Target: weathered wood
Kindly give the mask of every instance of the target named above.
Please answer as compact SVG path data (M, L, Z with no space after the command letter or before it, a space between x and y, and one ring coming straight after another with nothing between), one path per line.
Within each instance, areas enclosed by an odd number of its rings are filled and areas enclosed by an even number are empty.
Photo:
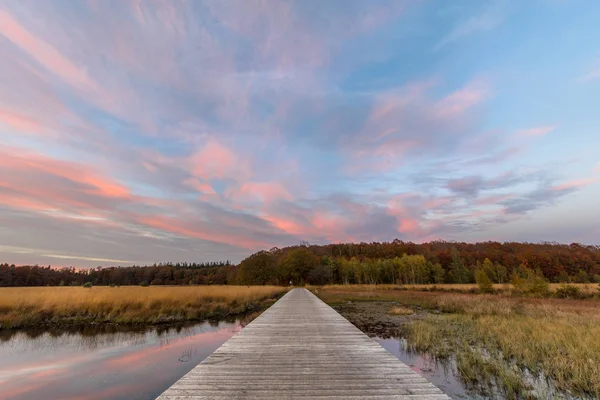
M322 399L375 400L382 399L449 400L448 396L404 364L306 289L293 289L260 316L233 337L161 395L160 400L249 399Z

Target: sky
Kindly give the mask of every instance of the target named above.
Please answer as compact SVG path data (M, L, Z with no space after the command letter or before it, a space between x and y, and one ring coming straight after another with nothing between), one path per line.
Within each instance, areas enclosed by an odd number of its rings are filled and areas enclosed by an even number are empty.
M308 243L448 240L474 242L487 240L600 244L600 18L600 2L579 0L343 1L217 0L213 1L73 0L2 0L0 10L0 262L85 267L177 261L239 261L256 250Z

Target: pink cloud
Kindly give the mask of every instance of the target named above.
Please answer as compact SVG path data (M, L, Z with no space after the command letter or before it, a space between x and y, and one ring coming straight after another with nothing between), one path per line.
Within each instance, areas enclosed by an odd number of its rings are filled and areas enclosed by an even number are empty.
M109 200L132 200L133 196L128 188L88 166L82 164L55 159L20 149L14 148L0 153L0 171L4 171L0 179L0 185L11 191L3 194L5 200L14 206L39 211L43 209L50 210L64 210L68 212L75 212L92 208L102 208L100 199Z
M583 77L582 77L581 81L586 82L598 79L600 78L600 67L596 69L591 71Z
M96 86L89 78L85 71L79 68L65 57L56 49L41 39L35 36L13 19L11 15L5 11L0 10L0 33L50 71L58 76L65 81L80 89L95 90Z
M549 189L556 191L560 191L564 190L584 187L594 183L599 179L597 178L586 178L584 179L578 179L567 182L559 185L553 186Z
M597 59L595 64L592 69L590 69L588 73L587 73L578 80L581 82L589 82L598 79L600 79L600 58L598 59Z
M436 85L436 81L432 80L423 81L413 82L406 85L399 90L392 91L380 95L368 118L368 122L375 122L393 115L398 109L403 108L413 103L418 103L422 102L427 93L428 90ZM386 136L390 133L389 128L379 133L379 136Z
M218 179L229 178L239 180L249 177L250 173L250 169L248 163L243 160L230 149L213 138L208 138L205 144L190 157L189 162L192 173L197 177L204 179Z
M518 131L517 133L519 136L536 137L540 137L544 136L553 131L556 129L556 126L540 126L542 127L537 127Z
M202 182L195 178L191 178L184 181L186 185L204 194L209 195L216 195L216 193L210 183L206 182Z
M600 162L599 162L593 172L598 173L600 172Z
M15 113L5 109L0 109L0 123L3 123L21 132L26 133L40 133L45 131L45 127L41 124L34 120L21 114Z
M477 105L486 99L489 95L489 91L486 85L481 81L472 81L466 86L448 95L436 103L436 110L439 116L446 117L450 117L462 114L469 109Z
M251 201L256 200L267 203L270 203L277 200L283 199L291 201L293 198L286 188L279 182L246 182L239 189L233 190L228 193L230 198L236 201Z
M407 156L416 153L421 149L435 151L436 146L448 140L448 136L454 133L458 135L469 131L473 119L470 113L471 109L485 100L488 96L488 86L481 80L472 81L460 89L438 100L432 99L428 91L438 83L432 79L424 81L412 83L376 96L372 109L359 135L344 144L343 150L345 150L348 161L346 169L350 172L369 170L379 172L390 171L404 163Z
M401 233L409 233L418 232L420 227L420 226L419 222L415 219L406 218L401 220L399 226L398 231Z
M329 54L324 47L324 42L315 31L295 14L292 3L280 2L273 3L261 1L259 2L245 2L238 4L223 2L212 2L208 5L212 13L218 17L223 25L243 36L255 44L261 62L274 63L281 70L296 68L300 66L319 66L324 64ZM288 45L293 40L294 46ZM250 13L253 18L247 18Z
M213 229L209 225L203 224L198 221L188 220L184 221L178 218L163 216L149 216L137 215L134 221L139 224L184 236L194 238L220 243L230 244L252 250L269 247L269 243L259 240L255 240L234 232L230 233L219 232Z
M452 203L452 199L448 198L436 198L425 202L424 205L425 209L437 209L448 205Z
M309 229L301 224L288 218L285 218L273 215L267 215L263 217L263 218L276 228L288 234L295 235L303 235L307 233Z
M312 225L315 229L314 233L322 235L330 241L352 241L352 238L345 232L348 225L348 219L341 216L330 213L322 212L315 212L311 220Z

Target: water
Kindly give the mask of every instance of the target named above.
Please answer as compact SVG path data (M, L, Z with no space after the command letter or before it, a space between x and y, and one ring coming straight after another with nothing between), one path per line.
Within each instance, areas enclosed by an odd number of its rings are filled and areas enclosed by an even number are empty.
M481 393L477 388L468 389L460 379L454 356L443 362L435 359L428 354L409 351L406 340L402 338L390 338L386 339L375 337L374 339L383 347L394 355L400 360L411 367L411 369L423 376L447 394L453 399L481 400L486 399L503 399L507 397L492 383L485 394ZM584 397L558 391L552 381L543 375L533 375L527 369L522 370L524 382L531 388L527 394L529 398L561 400L593 399L590 397Z
M153 399L161 393L219 347L243 326L241 322L202 323L185 327L151 328L133 331L129 330L119 331L116 327L91 328L68 331L21 332L0 334L0 399L85 399L90 400L113 399Z
M375 339L380 345L393 354L400 360L406 364L414 371L426 378L453 399L461 399L478 400L484 398L469 391L459 379L452 361L445 364L435 360L427 354L422 354L408 351L406 341L403 339L392 338L386 339L376 337Z
M179 379L242 328L244 321L194 324L186 327L158 327L133 330L112 326L80 328L67 331L63 330L0 332L0 399L88 399L92 400L111 399L153 399ZM405 339L392 339L374 338L386 349L453 398L478 400L488 398L467 389L458 377L454 360L442 363L425 354L408 351ZM542 385L543 378L530 380L538 398L551 398L572 399L576 397L562 396ZM497 394L492 398L504 398Z

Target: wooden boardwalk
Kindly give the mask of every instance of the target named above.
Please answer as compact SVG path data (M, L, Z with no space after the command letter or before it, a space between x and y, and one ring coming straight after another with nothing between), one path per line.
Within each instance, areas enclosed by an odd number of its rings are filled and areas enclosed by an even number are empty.
M329 400L388 399L440 400L450 399L443 392L408 367L306 289L297 288L292 290L193 369L158 398L163 400L204 399L222 400L227 399L325 399Z

